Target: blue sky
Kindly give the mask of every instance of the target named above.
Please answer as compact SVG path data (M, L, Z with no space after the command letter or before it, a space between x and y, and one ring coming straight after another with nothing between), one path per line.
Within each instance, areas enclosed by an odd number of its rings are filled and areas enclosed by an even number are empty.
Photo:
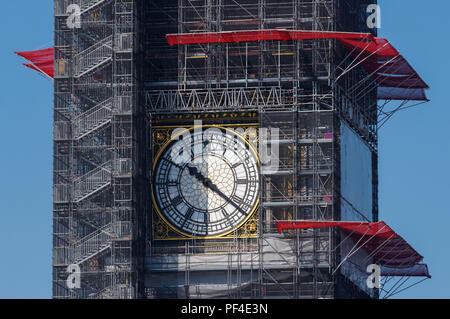
M383 0L379 2L382 10L382 23L380 35L387 38L405 57L431 87L428 93L431 102L398 114L380 130L379 149L379 173L380 177L379 192L380 219L385 221L425 257L424 261L428 263L433 278L399 295L403 298L450 298L448 287L450 280L449 228L450 224L449 185L450 169L449 161L450 149L450 107L447 94L450 90L450 82L447 75L450 70L450 60L448 54L450 47L447 31L450 23L446 16L450 10L450 2L441 0L429 2L414 0Z
M0 29L2 33L0 48L0 64L2 76L0 78L0 132L2 148L0 152L0 166L2 182L0 184L1 215L0 228L0 298L51 298L51 242L52 138L52 82L21 66L21 60L12 52L37 49L53 45L53 1L14 0L2 2L3 13L0 19Z
M429 3L417 0L380 0L382 12L382 25L380 35L387 38L409 61L432 88L429 92L430 103L398 114L381 130L379 143L380 205L380 219L385 221L397 231L422 254L429 265L433 278L401 294L402 298L450 298L447 286L450 282L450 256L448 252L450 217L449 202L450 110L447 95L450 91L450 82L448 78L450 45L448 38L450 2L441 0L433 1ZM40 49L51 45L53 37L53 1L13 0L2 3L3 14L0 23L3 38L0 45L0 63L2 74L0 81L0 135L2 140L0 198L2 205L0 209L0 298L49 298L51 294L51 196L52 136L52 82L21 66L21 59L14 55L13 51Z

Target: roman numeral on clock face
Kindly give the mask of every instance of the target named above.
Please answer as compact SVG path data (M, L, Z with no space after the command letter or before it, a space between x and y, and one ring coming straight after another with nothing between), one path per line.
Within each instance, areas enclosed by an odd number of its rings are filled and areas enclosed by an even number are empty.
M189 208L185 215L184 220L182 224L182 226L183 228L187 221L190 220L193 215L195 211L193 208Z
M177 206L183 202L183 201L181 196L176 196L178 197L175 197L172 201L173 206Z
M231 226L232 224L231 220L230 222L230 217L228 213L225 209L222 209L221 211L222 213L225 217L225 221L228 226Z
M243 163L239 162L232 165L233 170L234 169L240 166L241 165L243 165Z
M187 212L186 213L185 218L186 220L191 219L191 218L193 215L195 211L193 208L189 208Z
M236 195L232 195L231 200L236 204L241 204L243 200L244 199Z

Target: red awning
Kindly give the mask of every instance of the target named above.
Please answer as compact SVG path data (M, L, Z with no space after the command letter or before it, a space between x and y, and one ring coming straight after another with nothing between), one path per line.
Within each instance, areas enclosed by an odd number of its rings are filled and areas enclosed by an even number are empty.
M53 78L54 74L54 48L48 48L40 50L33 51L19 52L15 52L15 53L29 61L31 63L24 63L24 65L30 68L47 75Z
M269 30L233 31L226 32L206 33L168 34L166 37L169 44L174 45L217 43L232 43L273 40L287 41L294 40L327 39L338 39L354 58L371 76L378 85L378 98L385 100L427 100L424 90L429 88L427 84L423 81L417 73L409 64L389 42L388 40L365 33L334 32L301 31L283 30Z
M291 40L326 39L335 38L362 39L370 39L374 37L370 34L364 33L336 32L302 31L282 30L274 29L267 29L263 30L232 31L218 32L193 33L175 34L169 34L165 36L170 45L200 44L211 43L233 43L257 41L276 40L288 41Z
M303 229L320 228L337 227L351 238L374 259L376 263L384 268L383 275L392 276L396 273L403 276L425 276L429 277L428 269L420 263L424 258L400 236L396 233L384 222L376 222L372 223L366 222L336 222L292 221L280 221L276 223L279 233L291 229Z
M169 45L177 45L211 43L233 43L272 40L278 40L285 41L319 39L338 39L354 58L371 76L378 85L378 98L384 100L427 100L425 89L429 88L412 67L386 39L375 37L370 34L364 33L335 32L302 31L282 30L270 30L231 31L227 32L205 33L172 34L166 35ZM31 62L23 65L53 77L54 73L54 48L23 52L15 52Z

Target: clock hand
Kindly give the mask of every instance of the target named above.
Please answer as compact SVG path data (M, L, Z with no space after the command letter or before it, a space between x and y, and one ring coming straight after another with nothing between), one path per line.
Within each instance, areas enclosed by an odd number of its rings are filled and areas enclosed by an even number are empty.
M191 176L193 176L205 186L213 190L214 191L219 191L216 185L212 183L212 181L208 178L201 174L196 167L190 167L188 164L187 167Z
M247 214L242 209L242 208L232 201L227 195L220 191L218 187L208 178L207 178L200 173L196 167L190 167L188 164L187 166L190 175L193 176L198 180L206 187L210 188L210 189L228 202L244 215Z
M227 202L228 202L233 206L239 211L243 214L246 215L245 211L243 211L241 207L235 203L225 194L221 191L220 190L210 179L206 179L206 183L203 183L214 192L216 193L221 197Z
M194 177L206 186L207 186L209 179L205 177L200 173L196 167L192 167L188 165L186 165L190 175ZM181 170L185 168L184 167L168 159L164 159L168 162Z
M213 185L215 186L210 179L206 177L198 171L197 167L191 167L188 165L187 164L188 171L189 169L189 174L194 177L204 185L204 186L209 187L209 185Z
M206 179L198 170L197 167L192 167L188 165L186 167L188 168L189 172L190 175L195 177L198 180L204 184Z

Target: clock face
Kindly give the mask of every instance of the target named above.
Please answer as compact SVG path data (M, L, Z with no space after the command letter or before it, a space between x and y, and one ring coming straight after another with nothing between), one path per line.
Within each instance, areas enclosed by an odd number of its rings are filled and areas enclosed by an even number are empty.
M181 138L175 140L165 146L158 155L155 169L153 189L157 209L161 216L177 230L184 234L205 237L219 236L230 232L239 226L250 217L258 204L259 192L259 181L258 162L256 154L246 141L234 132L223 129L214 128L203 131L191 130L184 133Z

